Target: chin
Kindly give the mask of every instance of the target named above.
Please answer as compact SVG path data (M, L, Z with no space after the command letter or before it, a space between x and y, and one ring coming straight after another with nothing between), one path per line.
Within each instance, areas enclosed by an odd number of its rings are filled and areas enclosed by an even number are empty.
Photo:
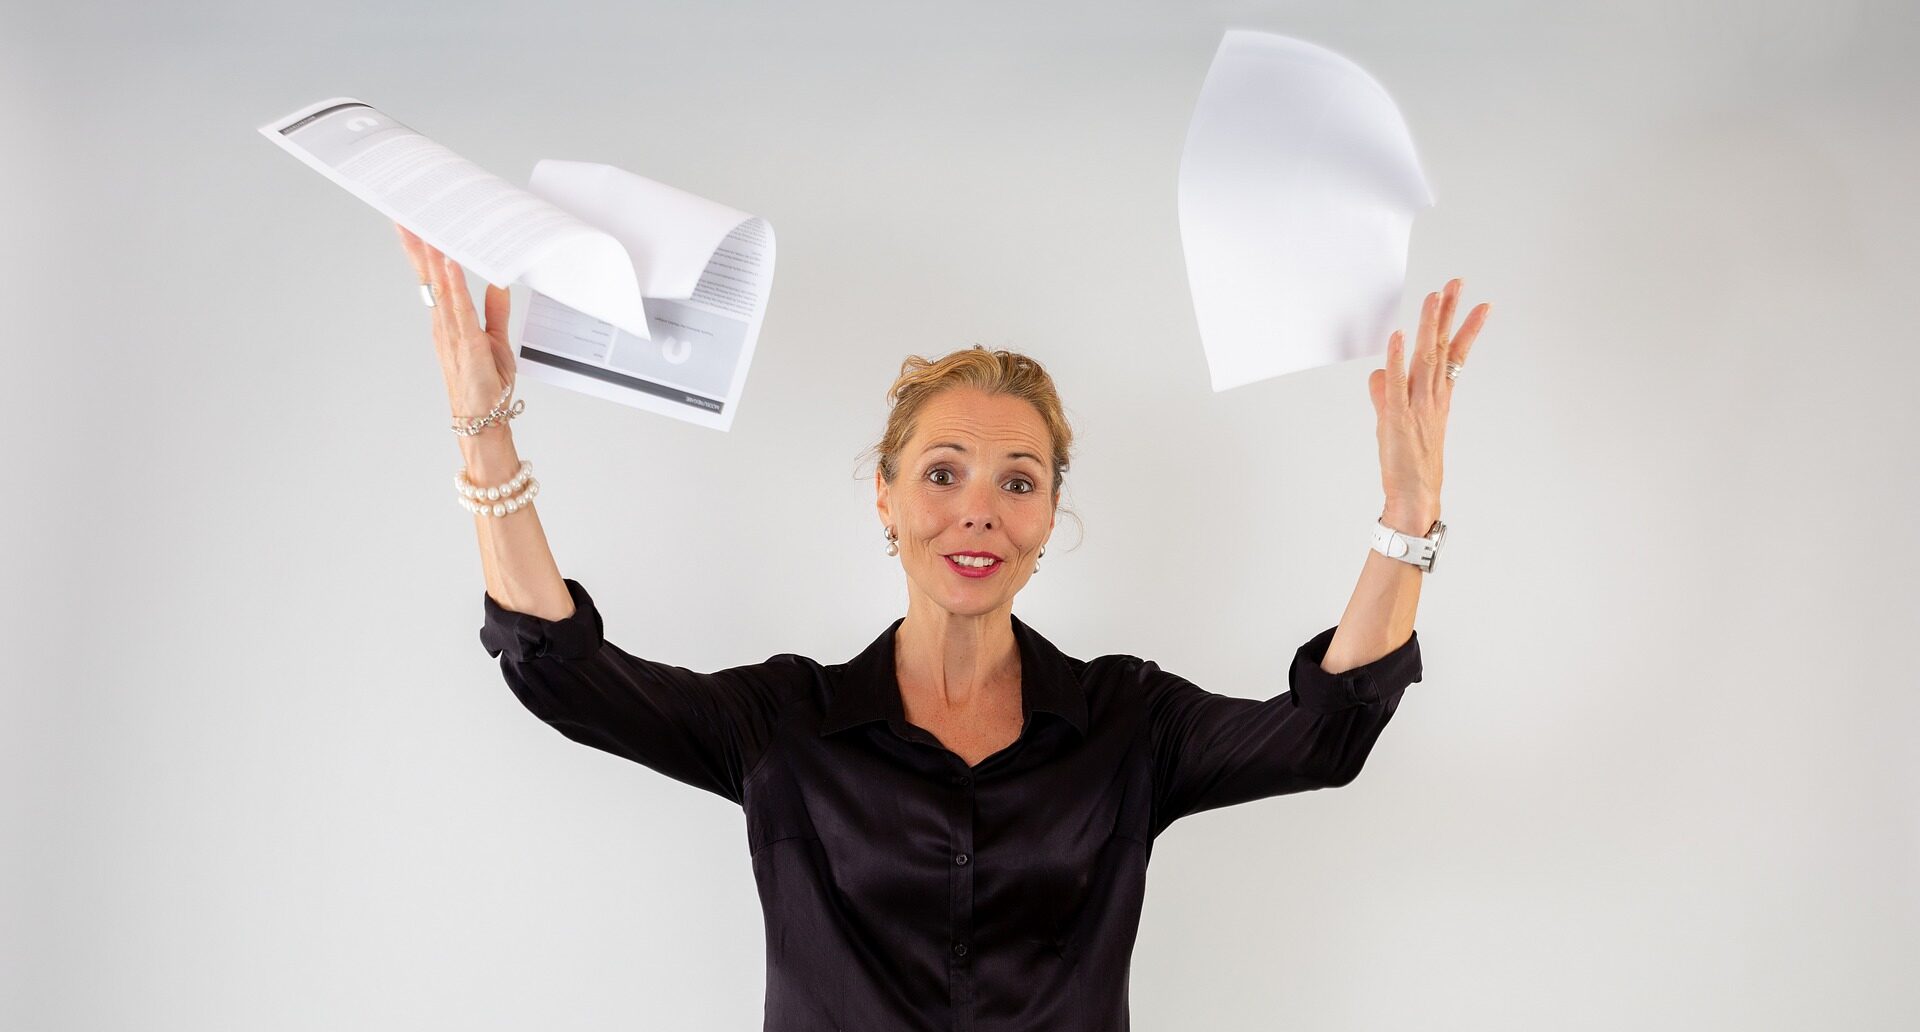
M937 592L922 592L925 596L934 601L941 609L958 616L977 616L990 613L1005 604L1007 599L997 592L990 594L983 592L977 594L964 592L941 591Z
M947 608L951 611L965 615L981 615L992 612L1008 603L1012 597L997 592L990 596L986 594L959 596L949 596Z

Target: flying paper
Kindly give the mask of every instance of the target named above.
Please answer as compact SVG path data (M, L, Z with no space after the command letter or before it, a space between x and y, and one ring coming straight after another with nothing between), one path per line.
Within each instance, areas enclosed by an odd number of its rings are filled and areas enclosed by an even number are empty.
M528 304L515 306L516 374L727 432L738 408L770 291L774 265L774 233L767 220L606 164L548 159L536 164L529 187L521 190L362 101L340 96L303 107L258 129L268 139L491 284L524 283L532 289Z
M1284 374L1385 352L1405 282L1408 243L1414 214L1435 204L1403 117L1387 91L1357 64L1320 46L1276 34L1229 29L1218 48L1190 123L1179 172L1178 203L1183 250L1199 329L1215 392Z

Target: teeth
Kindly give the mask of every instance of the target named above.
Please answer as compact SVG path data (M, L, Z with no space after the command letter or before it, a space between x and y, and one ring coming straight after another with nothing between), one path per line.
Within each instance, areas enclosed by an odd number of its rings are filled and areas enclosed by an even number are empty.
M991 566L997 561L987 557L978 557L956 555L948 557L958 564L976 568L985 568Z

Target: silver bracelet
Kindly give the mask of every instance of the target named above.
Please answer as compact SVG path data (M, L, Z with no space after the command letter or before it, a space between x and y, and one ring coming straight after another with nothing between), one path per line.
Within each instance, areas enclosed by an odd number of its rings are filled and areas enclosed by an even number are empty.
M483 416L469 419L455 418L451 428L454 433L461 436L472 436L481 432L488 426L498 424L504 426L506 421L520 414L524 409L524 399L517 399L511 408L506 408L506 402L512 394L515 384L509 382L500 398L489 412Z
M503 484L490 487L480 487L471 483L464 468L455 472L455 485L459 495L457 501L474 515L498 517L513 513L528 505L539 492L539 482L531 476L532 462L523 459L515 477Z

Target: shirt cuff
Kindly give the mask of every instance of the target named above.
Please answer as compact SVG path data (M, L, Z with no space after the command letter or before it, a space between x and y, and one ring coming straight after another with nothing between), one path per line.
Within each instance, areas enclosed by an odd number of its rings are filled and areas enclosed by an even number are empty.
M556 621L504 608L483 590L484 623L479 633L482 644L493 658L499 658L503 653L517 663L551 657L563 660L579 660L593 655L604 641L602 619L586 590L574 579L562 578L575 604L575 612L567 618Z
M1318 712L1332 712L1359 706L1373 705L1394 697L1410 684L1422 680L1422 666L1416 630L1400 647L1371 662L1337 674L1326 671L1321 664L1337 629L1336 625L1316 635L1298 648L1289 672L1290 686L1296 705L1303 709Z

